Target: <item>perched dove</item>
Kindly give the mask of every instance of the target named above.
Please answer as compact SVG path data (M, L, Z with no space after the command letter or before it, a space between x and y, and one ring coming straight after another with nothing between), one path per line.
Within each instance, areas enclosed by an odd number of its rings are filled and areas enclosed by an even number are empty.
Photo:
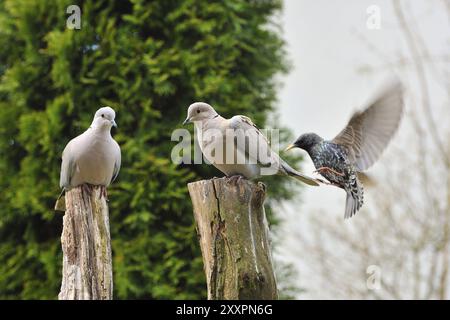
M291 176L307 184L315 186L319 185L317 181L293 169L272 150L266 138L251 121L248 117L238 115L228 119L221 117L209 104L201 102L197 102L189 105L187 118L183 124L192 122L196 125L200 147L206 159L210 162L218 169L228 176L238 175L248 178L255 178L264 175L273 175L277 174L282 175Z
M347 194L345 213L345 218L351 217L359 210L363 203L363 185L358 177L358 173L368 169L380 156L399 126L403 111L403 92L401 83L395 78L385 84L370 101L364 110L354 113L347 125L333 140L328 141L313 133L307 133L302 135L292 144L286 150L297 147L308 152L318 172L334 185L345 190Z
M96 112L91 125L85 132L71 140L64 149L62 156L62 161L60 177L60 186L63 190L69 190L74 187L85 184L92 185L98 185L104 187L103 192L106 197L106 188L118 175L121 163L121 153L120 148L116 141L112 138L110 131L112 126L116 127L114 110L109 107L103 107Z

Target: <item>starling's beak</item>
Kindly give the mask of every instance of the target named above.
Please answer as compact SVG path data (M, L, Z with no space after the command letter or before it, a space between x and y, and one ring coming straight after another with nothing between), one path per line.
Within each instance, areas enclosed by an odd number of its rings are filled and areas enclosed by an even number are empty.
M190 118L188 118L190 117L186 118L182 124L185 125L188 123L190 123Z
M285 151L289 151L291 149L296 147L295 144L290 144L285 150Z
M112 126L117 128L117 124L116 124L115 120L111 120L111 122Z

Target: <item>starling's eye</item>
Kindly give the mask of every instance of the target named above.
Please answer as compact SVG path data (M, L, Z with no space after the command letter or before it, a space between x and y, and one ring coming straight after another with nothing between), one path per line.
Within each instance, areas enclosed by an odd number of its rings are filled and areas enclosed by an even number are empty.
M104 118L104 114L101 114L101 117Z
M197 113L200 113L200 109L197 109Z

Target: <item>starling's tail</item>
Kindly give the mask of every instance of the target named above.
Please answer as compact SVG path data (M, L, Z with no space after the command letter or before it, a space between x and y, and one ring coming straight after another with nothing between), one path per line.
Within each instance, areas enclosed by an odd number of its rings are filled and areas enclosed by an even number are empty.
M363 204L363 200L364 192L362 183L358 179L355 174L355 178L351 180L349 185L345 189L347 193L346 203L345 214L344 218L346 219L351 217L356 214L357 211L361 208Z
M281 165L284 170L286 174L297 179L298 180L302 181L302 182L312 186L319 186L319 184L317 180L313 178L307 176L297 171L288 165L288 164L281 160Z

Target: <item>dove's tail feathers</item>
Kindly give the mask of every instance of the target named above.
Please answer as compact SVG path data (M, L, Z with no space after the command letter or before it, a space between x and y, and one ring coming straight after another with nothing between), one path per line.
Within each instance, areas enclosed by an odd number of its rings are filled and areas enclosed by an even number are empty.
M54 209L56 211L66 211L65 196L60 196L56 201Z
M58 197L57 200L57 201L62 197L65 192L65 188L62 188L61 192Z
M297 171L284 162L282 162L281 165L284 170L286 174L301 181L306 184L313 186L319 186L319 184L317 180L301 173Z
M358 179L355 174L355 178L351 180L349 185L345 188L347 193L346 203L345 214L344 218L346 219L351 217L356 214L357 211L361 208L363 204L364 192L362 183Z

